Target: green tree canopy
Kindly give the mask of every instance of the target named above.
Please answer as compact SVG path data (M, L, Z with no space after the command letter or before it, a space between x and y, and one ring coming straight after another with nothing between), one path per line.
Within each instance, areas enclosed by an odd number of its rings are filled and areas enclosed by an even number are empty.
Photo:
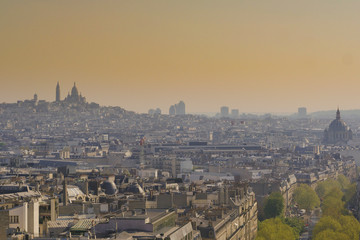
M272 218L264 221L260 223L259 228L258 234L257 235L256 240L280 240L278 239L285 240L294 240L298 238L294 233L293 229L289 226L288 225L283 223L280 218Z
M313 231L313 235L314 239L320 240L325 239L341 239L358 240L360 232L360 223L352 216L341 216L336 218L329 216L323 216L320 220L316 225Z
M305 184L301 184L298 188L295 189L294 194L294 199L301 209L305 209L308 211L314 209L314 207L318 207L320 205L320 201L319 198L314 190L309 186Z
M339 222L341 223L342 228L341 232L345 234L352 240L357 240L359 239L360 229L360 224L355 217L351 216L342 216L339 218Z
M346 234L338 232L334 232L334 231L330 229L326 229L328 230L325 230L316 235L317 236L312 239L316 240L351 240Z
M341 229L342 228L340 223L335 219L333 217L327 216L323 216L315 226L312 233L313 233L314 238L315 237L321 232L325 230L331 230L334 232L339 232Z
M332 188L331 188L329 193L325 195L325 199L329 197L333 197L341 200L344 195L344 194L340 188L336 186Z
M352 183L354 184L349 185L347 189L345 191L343 199L347 205L348 204L351 203L355 201L356 191L357 184L356 183Z
M321 209L322 209L323 216L316 225L313 231L313 239L318 240L328 239L330 240L334 239L349 240L358 240L360 233L360 224L349 212L344 206L346 201L348 204L352 199L353 201L356 194L356 184L350 184L350 181L343 175L339 175L337 182L333 180L328 180L322 183L320 183L316 189L317 193L323 198Z
M274 192L270 194L265 201L264 207L264 211L265 219L272 218L282 215L284 208L284 200L280 192Z
M291 218L285 218L284 223L290 226L293 230L297 236L301 234L304 230L305 225L303 220L301 218L293 217Z
M321 182L318 184L315 190L319 198L323 199L326 195L330 193L331 189L335 188L333 187L339 187L337 188L341 189L341 186L339 182L335 180L331 179L328 179L328 180Z
M322 203L321 210L322 208L323 216L331 216L336 218L341 216L342 213L344 209L344 203L341 199L331 196L327 197L326 197Z
M350 182L348 178L342 174L340 174L337 179L338 183L339 182L341 189L342 190L343 190L347 189L350 184Z

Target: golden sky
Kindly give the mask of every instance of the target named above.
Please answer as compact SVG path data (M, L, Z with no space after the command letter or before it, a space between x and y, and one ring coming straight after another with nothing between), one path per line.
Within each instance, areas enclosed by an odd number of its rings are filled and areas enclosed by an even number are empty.
M87 99L105 105L119 106L139 112L146 112L150 108L160 107L167 114L169 106L182 100L186 103L187 112L217 112L223 104L243 112L294 112L302 105L310 111L339 108L344 109L360 109L360 13L360 0L321 0L281 1L270 0L256 1L251 0L221 1L150 1L62 0L24 1L0 0L0 102L14 102L19 99L29 99L36 92L40 99L54 100L56 81L60 82L63 99L76 80L79 89Z

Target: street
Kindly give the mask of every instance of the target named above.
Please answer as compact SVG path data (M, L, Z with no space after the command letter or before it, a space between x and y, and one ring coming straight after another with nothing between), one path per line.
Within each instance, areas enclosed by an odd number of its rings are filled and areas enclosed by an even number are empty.
M316 224L319 220L320 219L322 214L320 208L318 211L314 210L311 213L310 217L308 216L304 217L305 223L308 224L307 228L308 230L303 233L300 237L300 238L298 239L303 240L311 239L312 235L312 232Z

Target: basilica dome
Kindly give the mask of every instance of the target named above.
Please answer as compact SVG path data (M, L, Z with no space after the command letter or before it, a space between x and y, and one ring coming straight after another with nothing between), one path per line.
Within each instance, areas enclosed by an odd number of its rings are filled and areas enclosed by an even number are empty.
M79 95L75 82L71 92L71 96L78 97Z

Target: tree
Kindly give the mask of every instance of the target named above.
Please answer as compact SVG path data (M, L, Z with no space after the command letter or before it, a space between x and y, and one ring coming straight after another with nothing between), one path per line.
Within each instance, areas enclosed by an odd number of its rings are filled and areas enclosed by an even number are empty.
M312 239L317 240L340 240L338 239L345 240L350 240L350 239L346 234L338 232L334 232L334 231L330 229L326 229L328 230L325 230L316 235L317 236Z
M348 178L342 174L340 174L337 179L338 183L339 182L341 189L341 190L345 190L350 184L350 182Z
M336 218L329 216L323 216L320 220L316 225L313 231L313 235L315 240L330 239L339 239L358 240L360 232L360 223L352 216L341 216Z
M352 240L357 240L359 239L360 229L360 224L355 217L351 216L342 216L339 218L339 222L340 222L342 227L341 232L345 234Z
M348 203L353 200L356 193L356 184L350 184L349 180L343 175L339 175L338 180L336 182L328 180L323 183L318 185L317 189L317 193L324 198L321 208L323 213L323 216L314 228L313 233L314 240L332 239L353 240L358 240L360 233L360 224L349 212L344 206L346 201ZM329 186L331 182L334 186Z
M356 183L352 183L354 184L349 185L347 189L346 188L343 198L343 202L344 200L347 205L354 205L356 200L355 198L356 194L356 187L357 187Z
M315 190L319 198L323 199L334 187L339 187L337 188L341 189L340 183L339 182L332 179L328 179L328 180L321 182L318 184Z
M285 218L284 223L288 225L292 228L296 235L300 235L304 230L305 225L303 220L301 218L293 217L291 218Z
M260 223L259 228L258 234L257 235L256 240L280 240L278 239L287 240L294 240L298 238L300 236L296 236L293 231L291 227L283 223L280 218L272 218L264 221Z
M325 195L325 199L329 197L333 197L341 200L343 198L344 194L340 188L338 187L335 187L331 188L329 193Z
M274 192L270 194L265 201L264 207L264 211L265 219L272 218L282 215L284 208L284 200L280 192Z
M316 237L321 232L327 230L331 230L334 232L339 232L341 229L342 228L340 223L337 220L330 216L323 216L315 226L313 232L313 236Z
M314 207L318 207L320 205L320 201L319 198L314 190L309 186L305 184L301 184L298 188L295 189L294 194L294 199L301 209L305 209L308 211L314 209Z
M322 203L322 207L321 207L323 214L323 216L331 216L336 218L340 217L343 211L344 207L344 202L341 201L341 199L331 196L327 197L326 197Z

